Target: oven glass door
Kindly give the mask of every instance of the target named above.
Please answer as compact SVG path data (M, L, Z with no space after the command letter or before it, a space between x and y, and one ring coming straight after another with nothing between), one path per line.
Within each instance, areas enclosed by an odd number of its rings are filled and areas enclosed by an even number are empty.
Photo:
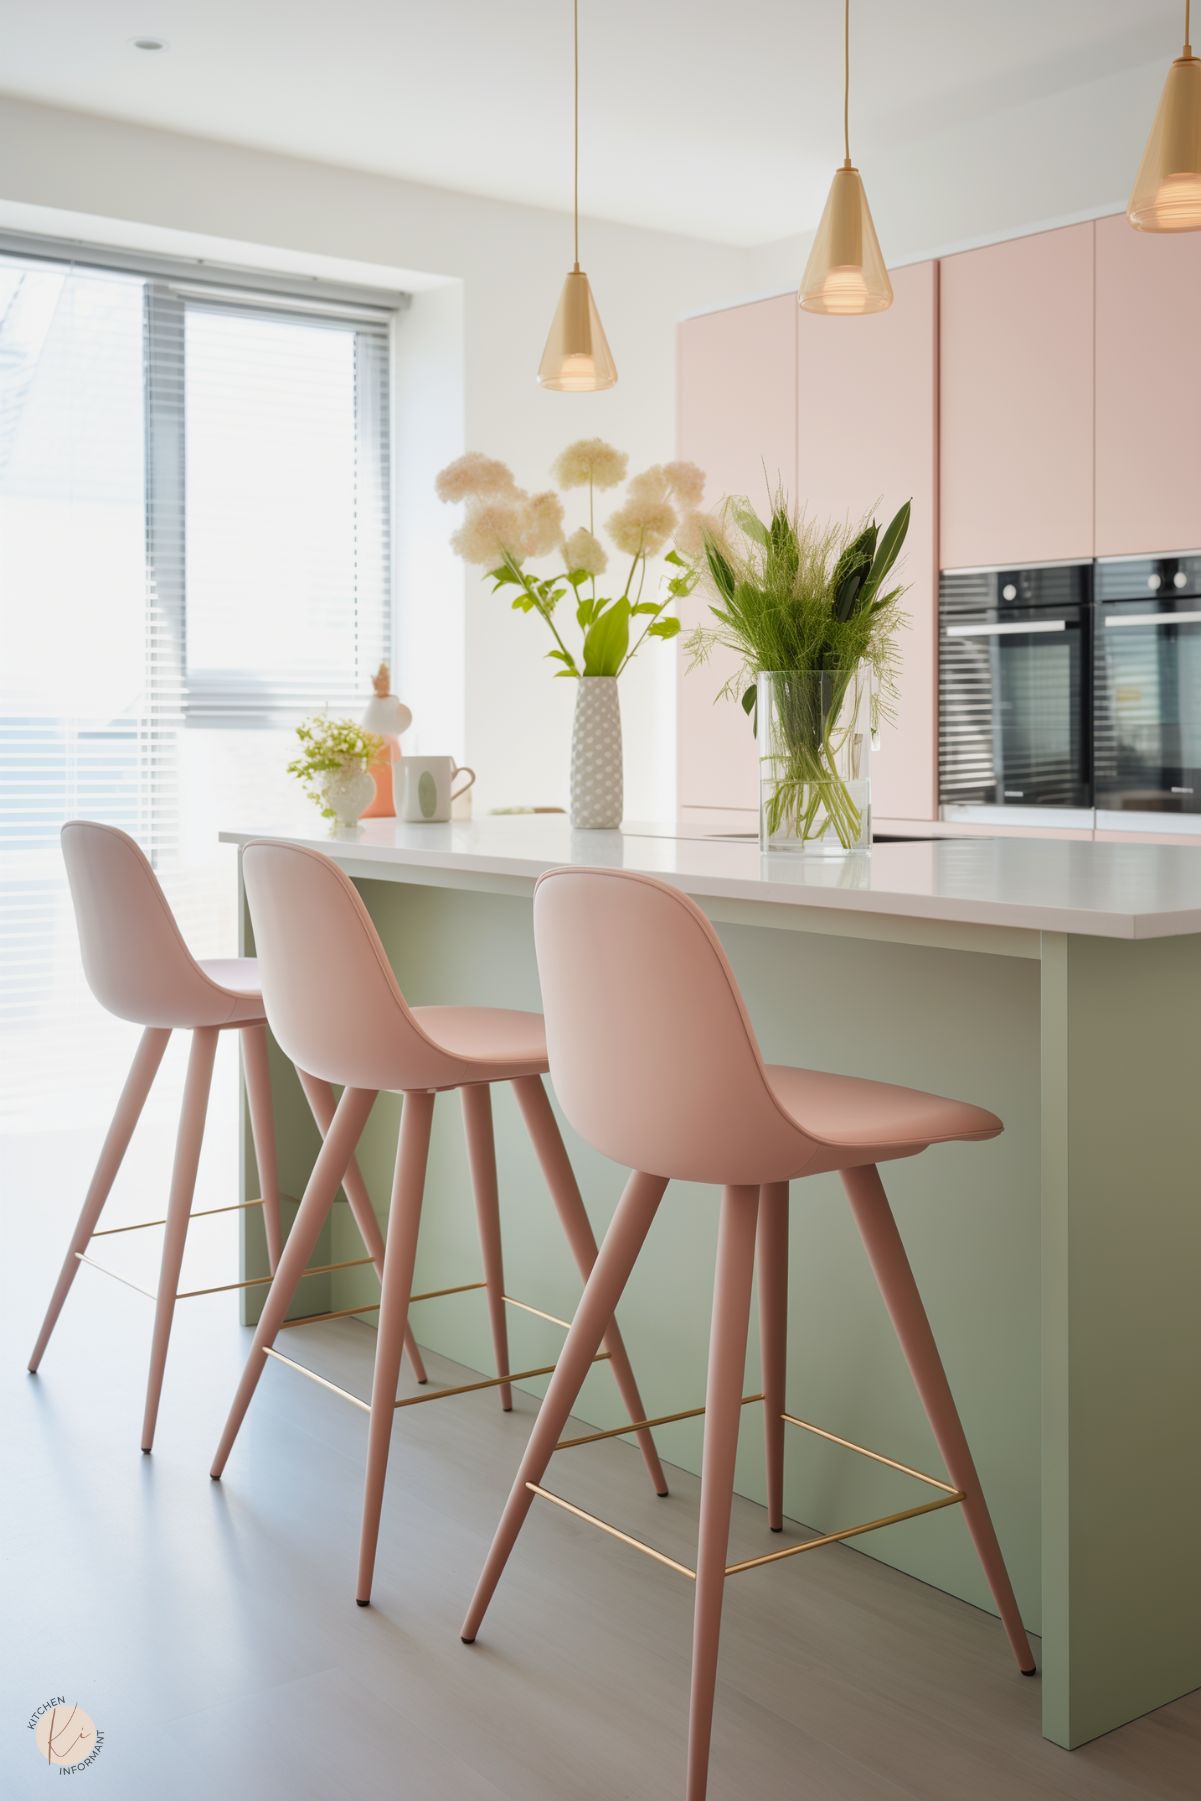
M942 803L1088 808L1092 805L1089 693L1084 609L1010 609L969 617L944 617L940 633L940 791Z
M1098 608L1096 629L1095 760L1098 807L1109 810L1182 814L1201 813L1201 599L1194 596L1175 601L1154 599L1107 603Z

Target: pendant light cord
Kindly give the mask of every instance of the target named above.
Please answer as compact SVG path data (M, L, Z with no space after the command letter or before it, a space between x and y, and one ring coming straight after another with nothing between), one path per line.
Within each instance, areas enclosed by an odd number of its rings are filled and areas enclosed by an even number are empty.
M1191 0L1185 0L1185 31L1184 56L1192 56L1191 35Z
M573 0L574 70L574 85L573 188L574 254L574 269L579 271L579 0Z
M848 168L852 167L849 143L849 87L850 37L849 22L850 0L844 0L844 167Z

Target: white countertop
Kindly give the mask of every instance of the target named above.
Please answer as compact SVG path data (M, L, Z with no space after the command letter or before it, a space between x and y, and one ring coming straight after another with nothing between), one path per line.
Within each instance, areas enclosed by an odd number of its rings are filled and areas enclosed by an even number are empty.
M754 840L710 836L697 826L628 824L620 832L572 831L564 815L500 815L442 825L412 825L385 818L364 821L357 836L333 836L316 817L311 826L222 831L221 841L242 845L256 838L283 840L319 849L361 876L404 881L406 869L445 873L450 887L457 876L498 875L533 882L542 871L563 864L626 869L657 876L695 897L850 910L898 917L1134 939L1201 933L1201 847L973 838L878 845L871 851L833 860L778 852L764 856Z

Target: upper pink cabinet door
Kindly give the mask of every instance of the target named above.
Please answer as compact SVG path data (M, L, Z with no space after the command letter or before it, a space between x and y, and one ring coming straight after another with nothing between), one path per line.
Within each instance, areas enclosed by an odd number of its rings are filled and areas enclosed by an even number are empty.
M948 568L1023 564L1064 559L1088 559L1093 553L1093 367L1094 227L1090 222L968 252L942 260L940 309L941 513L941 567Z
M938 268L931 262L893 270L894 304L888 311L860 318L830 318L798 311L798 412L797 497L811 517L855 520L874 507L882 529L907 498L912 501L911 527L898 577L909 585L904 604L909 626L900 636L899 700L895 724L884 724L871 766L873 815L883 819L928 820L936 816L937 370Z
M728 494L747 494L761 511L765 500L764 468L772 485L780 479L791 492L795 487L796 431L796 298L792 294L685 321L678 331L678 455L699 464L708 474L705 505L712 508ZM687 654L680 651L678 697L678 794L681 807L758 809L758 769L754 739L747 716L736 703L715 698L737 663L732 656L715 655L705 666L689 671ZM695 594L682 607L685 635L708 611L708 603Z
M1135 232L1121 215L1096 223L1096 552L1100 556L1201 549L1201 234L1161 235Z

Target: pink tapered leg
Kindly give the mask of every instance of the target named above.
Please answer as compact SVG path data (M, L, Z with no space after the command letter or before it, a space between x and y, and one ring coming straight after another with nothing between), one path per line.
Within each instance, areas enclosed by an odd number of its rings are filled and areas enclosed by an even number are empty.
M168 1347L193 1199L219 1032L215 1027L194 1029L185 1082L166 1217L157 1292L141 1444L144 1454L152 1449Z
M245 1027L241 1033L246 1086L269 1264L272 1274L277 1267L282 1245L277 1159L268 1057L267 1032L264 1024Z
M435 1095L427 1092L409 1092L403 1096L400 1132L389 1216L371 1400L362 1528L356 1598L359 1606L366 1606L370 1599L395 1406L397 1385L414 1272Z
M587 1282L598 1255L595 1236L543 1082L538 1076L516 1079L513 1084L522 1114L582 1279ZM602 1345L609 1354L615 1382L631 1420L642 1420L648 1416L615 1318L606 1330ZM651 1431L647 1428L636 1435L653 1487L659 1496L666 1496L669 1490Z
M247 1361L209 1473L219 1480L266 1362L265 1349L272 1344L288 1312L330 1210L344 1170L354 1150L375 1099L374 1091L345 1089L313 1168L263 1307Z
M469 1162L472 1180L497 1375L507 1373L511 1367L508 1342L498 1188L490 1088L485 1084L473 1084L460 1089ZM512 1411L512 1385L503 1382L498 1389L502 1411Z
M769 1528L776 1533L783 1530L783 1493L787 1354L789 1186L785 1181L761 1187L757 1247L762 1378L764 1402L767 1497Z
M98 1159L80 1213L28 1366L32 1373L37 1371L79 1266L78 1254L86 1251L147 1098L170 1037L169 1029L148 1027L143 1032Z
M365 1247L382 1281L384 1258L384 1243L367 1188L356 1159L353 1155L340 1181ZM328 1133L336 1109L331 1085L297 1068L297 1074L322 1138ZM405 1347L416 1381L424 1385L428 1379L422 1356L410 1328L406 1328Z
M540 1482L606 1333L667 1186L666 1179L635 1173L630 1177L599 1252L534 1425L523 1458L462 1628L463 1642L473 1642L500 1577L534 1498L526 1483Z
M693 1637L686 1801L704 1801L707 1785L720 1629L752 1288L759 1189L732 1186L723 1192L717 1252L706 1400Z
M845 1170L842 1178L869 1258L952 1483L966 1495L963 1507L969 1528L1018 1665L1024 1674L1034 1674L1036 1667L981 1486L934 1336L876 1166Z

